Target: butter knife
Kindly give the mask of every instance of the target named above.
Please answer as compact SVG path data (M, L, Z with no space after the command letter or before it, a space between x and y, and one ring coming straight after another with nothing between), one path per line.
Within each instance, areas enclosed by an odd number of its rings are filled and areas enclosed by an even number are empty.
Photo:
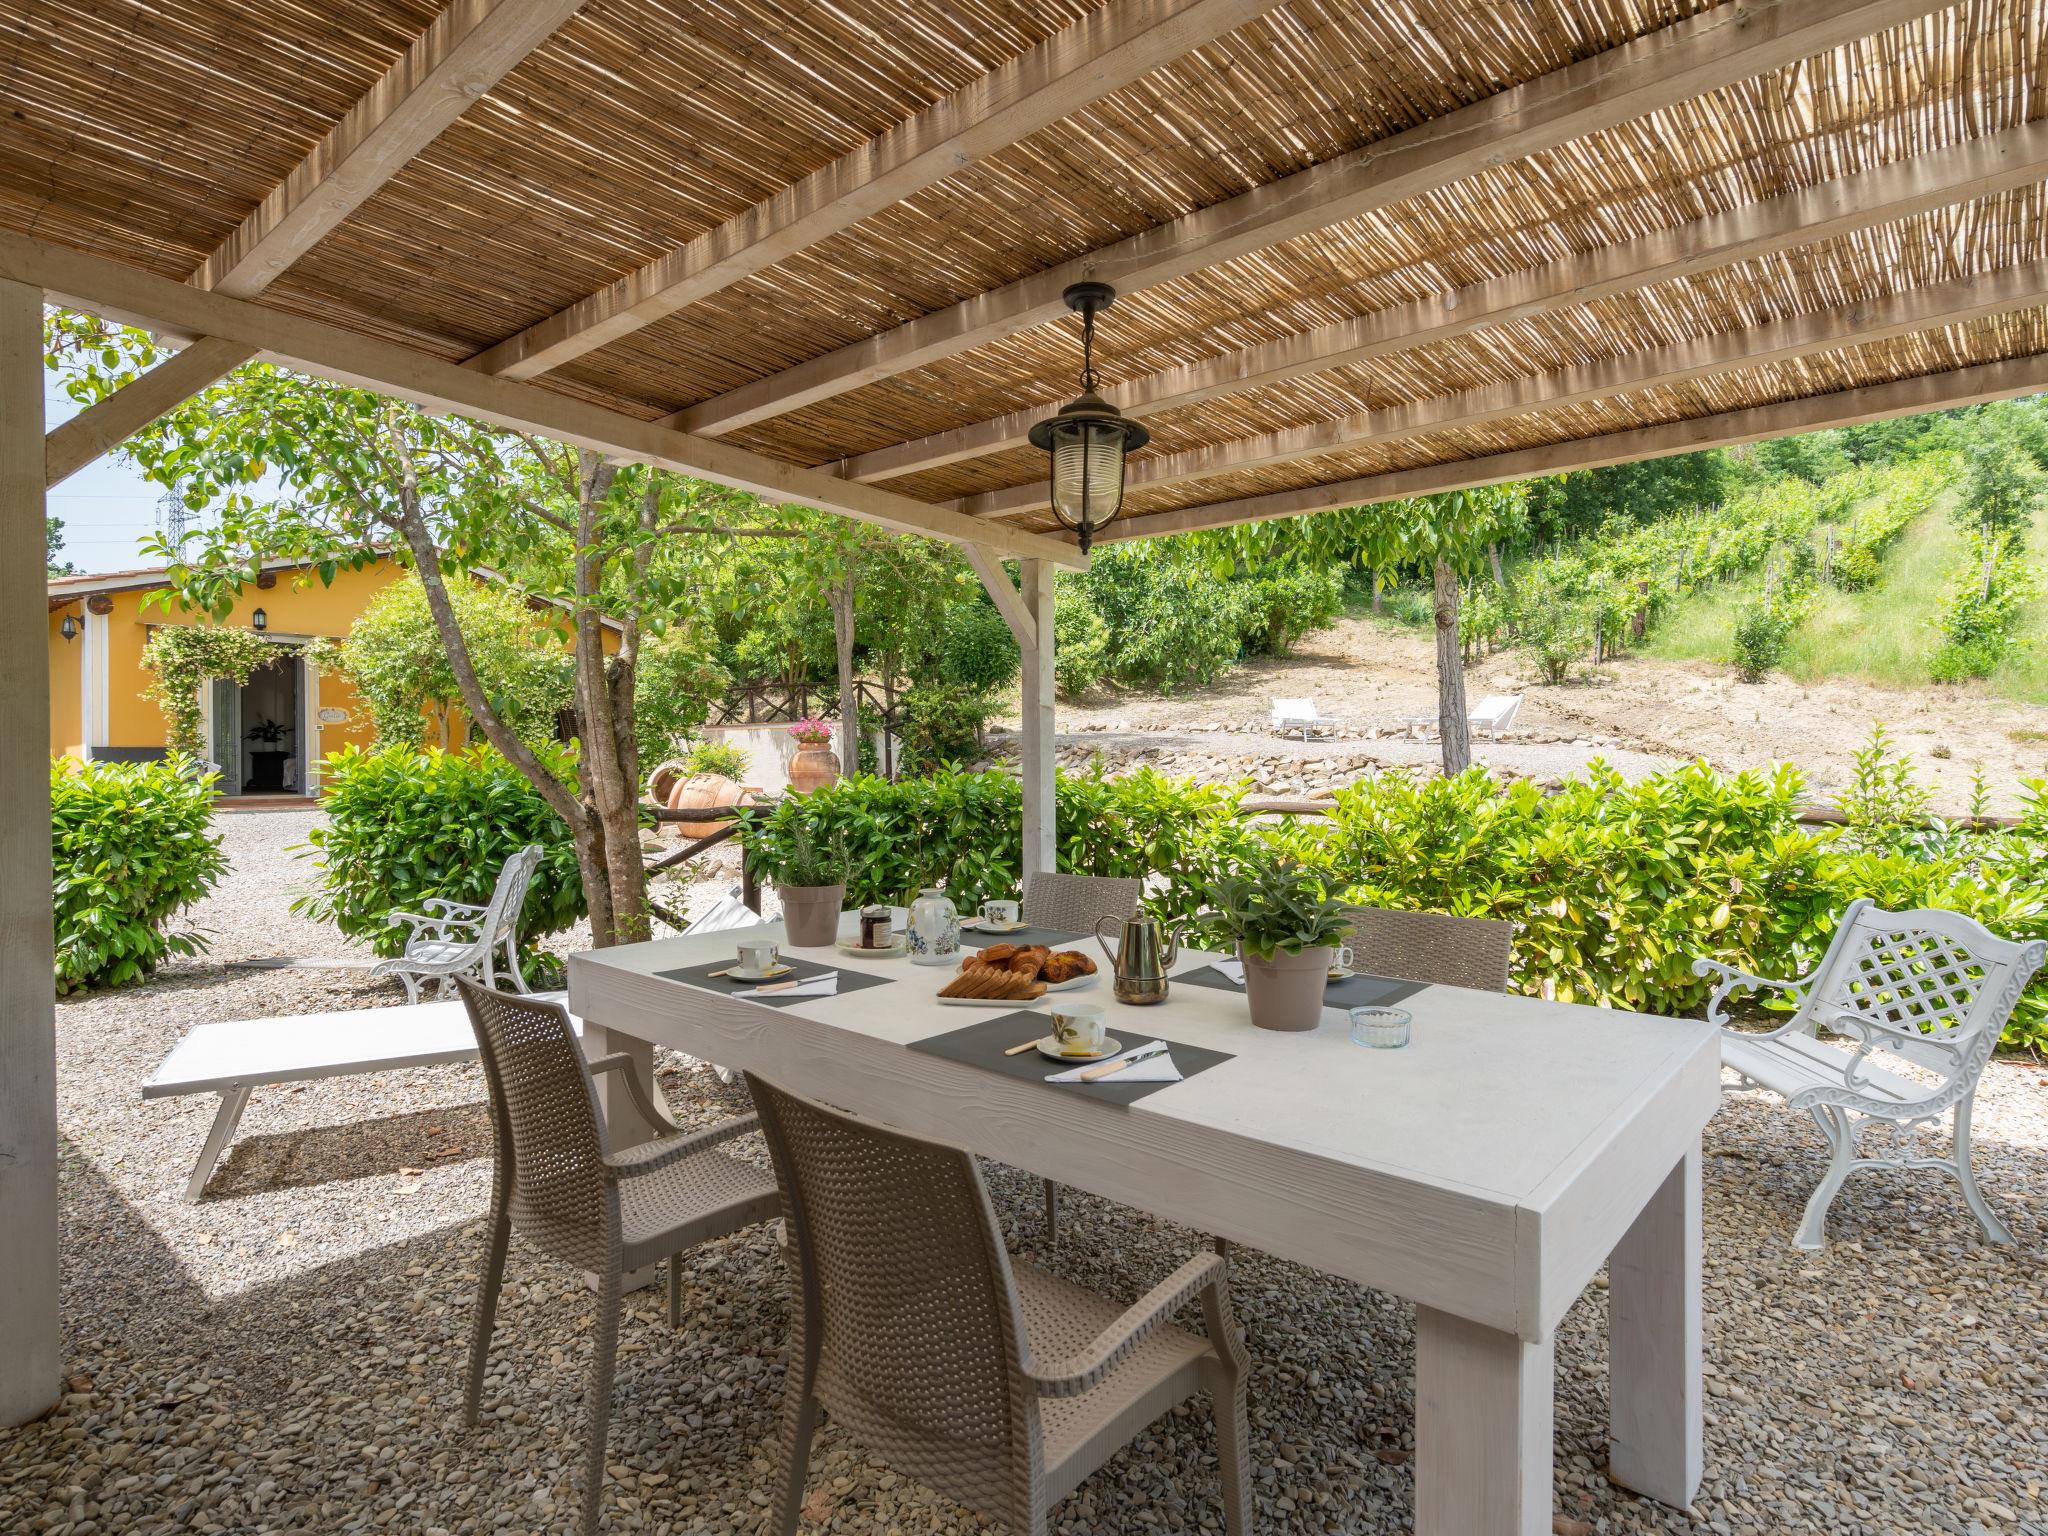
M1114 1062L1085 1070L1079 1074L1078 1081L1092 1083L1112 1075L1135 1063L1166 1053L1171 1048L1163 1042L1132 1050Z

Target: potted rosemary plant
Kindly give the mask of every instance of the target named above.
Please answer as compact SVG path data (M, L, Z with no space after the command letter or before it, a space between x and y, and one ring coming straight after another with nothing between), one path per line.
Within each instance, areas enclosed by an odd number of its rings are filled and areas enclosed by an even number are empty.
M1284 862L1266 865L1217 882L1217 916L1223 932L1236 941L1243 968L1252 1022L1258 1027L1282 1031L1306 1031L1318 1026L1330 965L1348 927L1345 904L1327 896L1315 876L1298 865Z
M845 897L848 857L843 836L835 834L829 846L822 845L807 820L797 819L791 826L787 847L772 870L781 904L787 942L794 948L827 947L835 942Z

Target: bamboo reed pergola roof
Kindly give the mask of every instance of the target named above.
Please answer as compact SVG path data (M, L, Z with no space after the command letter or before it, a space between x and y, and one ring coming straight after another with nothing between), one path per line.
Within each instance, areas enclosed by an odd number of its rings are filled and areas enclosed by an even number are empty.
M1119 286L1097 343L1108 396L1151 429L1115 537L1136 537L1652 455L2048 388L2048 0L1748 0L1532 0L1512 6L1312 0L454 0L364 0L345 9L291 0L0 0L0 274L167 331L189 350L50 440L53 477L248 355L263 355L873 520L1018 554L1066 558L1024 428L1075 392L1077 330L1058 293L1084 275Z

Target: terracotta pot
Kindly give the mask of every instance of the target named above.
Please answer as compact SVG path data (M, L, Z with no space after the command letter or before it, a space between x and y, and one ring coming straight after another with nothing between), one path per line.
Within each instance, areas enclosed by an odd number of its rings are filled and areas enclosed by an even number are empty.
M791 790L798 793L806 793L834 782L841 776L841 766L836 753L824 746L799 746L788 765L787 772Z
M669 804L669 798L678 782L687 775L686 765L679 759L668 759L657 765L648 777L648 795L655 804L665 806Z
M761 793L758 787L741 785L732 779L716 774L698 774L678 781L668 797L668 808L692 810L752 805ZM730 825L730 820L669 822L685 841L706 837Z
M1335 953L1333 946L1308 947L1296 954L1278 950L1269 961L1239 948L1245 971L1247 996L1253 1025L1275 1031L1309 1031L1319 1026L1329 968Z
M805 887L778 885L777 890L783 909L783 922L787 943L794 948L819 948L831 946L837 938L840 917L844 908L845 884Z

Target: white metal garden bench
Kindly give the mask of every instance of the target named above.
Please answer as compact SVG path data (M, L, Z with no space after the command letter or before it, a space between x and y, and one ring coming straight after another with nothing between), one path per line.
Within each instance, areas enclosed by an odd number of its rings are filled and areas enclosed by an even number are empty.
M448 996L455 975L479 976L485 986L496 987L499 954L517 992L528 992L517 958L518 927L524 901L543 852L539 845L528 845L510 857L502 867L490 903L481 906L435 897L422 902L425 913L393 911L389 919L407 924L410 930L403 956L382 961L371 969L374 976L397 976L404 984L409 1002L418 1002L421 982L436 981L438 995Z
M1305 743L1312 735L1323 733L1335 724L1319 714L1313 698L1272 699L1270 719L1271 729L1281 735L1299 732Z
M1722 977L1708 1004L1707 1019L1722 1028L1722 1061L1748 1084L1780 1094L1792 1109L1810 1112L1832 1149L1829 1167L1807 1204L1794 1244L1813 1251L1823 1247L1826 1212L1850 1173L1869 1168L1938 1168L1957 1177L1966 1201L1991 1242L2009 1244L2013 1237L1986 1202L1974 1178L1969 1145L1976 1085L2025 986L2048 954L2048 941L2005 941L1961 913L1935 910L1885 911L1865 898L1853 902L1815 971L1794 981L1756 977L1709 959L1694 960L1695 975ZM1723 1005L1736 990L1783 992L1796 1004L1790 1019L1767 1033L1730 1029ZM1954 1109L1954 1144L1947 1159L1922 1155L1916 1128ZM1890 1140L1878 1155L1860 1155L1857 1136L1873 1120L1893 1126ZM1822 1043L1816 1035L1823 1028L1848 1038L1849 1048Z

